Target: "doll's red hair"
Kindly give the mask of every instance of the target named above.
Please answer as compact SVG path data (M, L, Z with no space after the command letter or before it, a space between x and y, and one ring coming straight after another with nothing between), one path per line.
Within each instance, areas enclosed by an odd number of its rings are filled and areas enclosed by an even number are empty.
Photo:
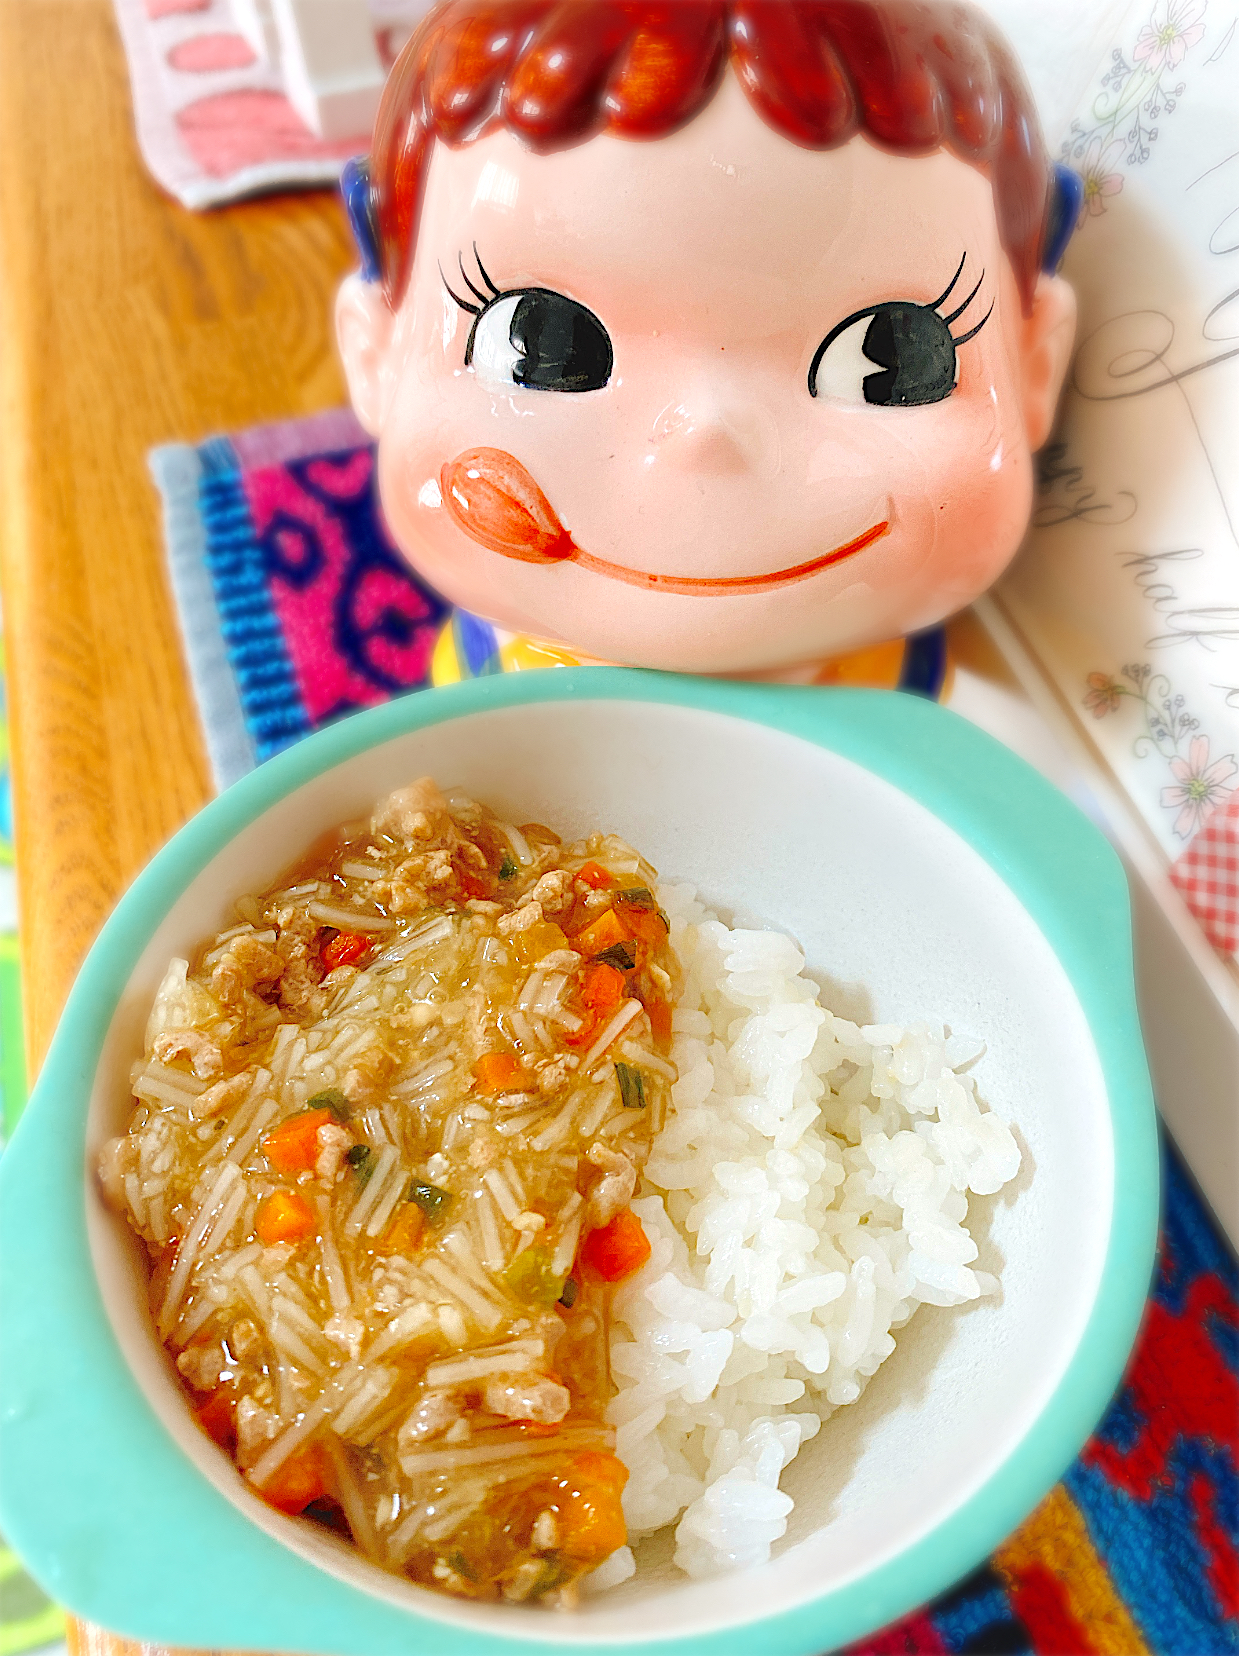
M426 17L392 70L379 111L371 153L371 192L383 278L393 304L403 293L411 267L424 172L432 139L458 146L502 125L536 149L559 148L603 131L646 140L668 134L695 116L715 93L729 62L758 114L791 141L810 148L833 148L860 131L885 148L914 156L944 148L985 169L991 181L1000 236L1028 312L1046 235L1049 166L1031 96L1008 47L986 17L970 6L939 0L480 0L445 0Z

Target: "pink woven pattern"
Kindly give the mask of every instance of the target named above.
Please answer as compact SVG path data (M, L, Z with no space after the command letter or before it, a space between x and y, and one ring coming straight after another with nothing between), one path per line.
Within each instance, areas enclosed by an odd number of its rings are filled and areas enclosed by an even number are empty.
M269 594L311 726L317 726L352 709L372 705L427 680L440 606L414 579L392 546L376 510L373 491L374 451L369 442L360 448L246 470L242 481L255 533L265 561Z
M1170 876L1201 925L1213 946L1225 955L1239 953L1239 792L1213 810L1171 867Z

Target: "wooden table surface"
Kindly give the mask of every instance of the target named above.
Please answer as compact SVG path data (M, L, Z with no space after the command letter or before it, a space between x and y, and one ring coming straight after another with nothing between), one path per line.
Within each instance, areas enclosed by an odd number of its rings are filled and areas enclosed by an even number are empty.
M41 1061L77 967L118 896L155 851L209 796L211 784L163 565L158 501L144 458L151 446L322 410L346 400L331 329L331 293L353 260L346 222L333 191L286 195L194 215L165 196L145 172L135 140L126 67L109 0L0 0L0 561L8 664L28 1056L32 1074Z
M210 775L190 692L163 559L158 501L145 461L151 446L322 410L346 400L331 330L331 293L353 260L345 217L333 192L289 195L194 215L163 195L145 172L135 140L126 67L109 0L0 0L0 560L9 686L28 1063L38 1069L80 961L121 892L156 850L211 794ZM136 1656L141 1647L71 1622L69 1645L83 1656Z

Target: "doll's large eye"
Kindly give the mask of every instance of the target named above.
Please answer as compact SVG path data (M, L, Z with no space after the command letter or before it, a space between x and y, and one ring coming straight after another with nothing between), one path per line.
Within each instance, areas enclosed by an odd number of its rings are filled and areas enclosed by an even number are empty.
M949 326L964 315L979 293L985 278L985 269L965 299L945 316L938 312L956 288L968 260L965 252L944 292L930 305L909 301L887 301L849 315L828 334L816 351L809 370L808 385L811 396L822 394L842 400L896 408L930 404L947 398L958 382L958 350L986 326L994 307L993 303L977 323L959 336L953 336Z
M597 390L608 384L613 365L613 352L610 339L601 321L584 306L552 290L536 288L503 295L491 301L473 323L465 355L465 365L473 365L481 378L496 384L514 384L525 388L569 392Z
M906 407L933 403L948 397L959 378L955 342L945 319L930 307L910 302L886 302L844 320L829 333L815 354L808 378L810 394L875 405Z

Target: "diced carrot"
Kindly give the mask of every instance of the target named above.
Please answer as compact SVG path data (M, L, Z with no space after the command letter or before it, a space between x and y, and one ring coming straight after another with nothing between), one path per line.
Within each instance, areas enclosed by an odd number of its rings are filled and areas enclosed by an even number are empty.
M316 1216L307 1202L296 1192L276 1191L259 1204L255 1218L255 1229L260 1241L269 1246L282 1242L297 1243L315 1234L317 1226Z
M360 934L341 930L322 947L321 958L325 969L329 972L343 965L355 963L372 947L370 937Z
M560 1430L559 1424L533 1421L522 1421L515 1424L511 1429L515 1438L544 1438L557 1436Z
M577 872L577 876L594 890L613 890L618 884L617 878L609 871L595 861L589 860Z
M468 868L458 865L457 872L460 886L466 898L487 899L494 895L487 881Z
M407 1201L401 1205L386 1227L380 1239L379 1250L385 1253L398 1253L410 1257L418 1250L426 1228L426 1220L421 1210L415 1202Z
M586 1006L599 1013L611 1013L617 1009L625 994L625 982L622 973L609 964L595 963L588 968L582 981L581 999Z
M331 1466L325 1451L319 1443L312 1443L290 1455L277 1469L268 1482L258 1492L268 1504L290 1515L299 1515L306 1507L331 1494Z
M491 1052L481 1056L473 1068L480 1092L492 1095L511 1090L520 1074L520 1064L513 1054L505 1052Z
M666 943L668 935L668 928L659 911L653 908L640 908L634 905L624 905L624 922L633 934L654 949Z
M622 1491L631 1476L627 1467L616 1455L596 1450L583 1450L573 1457L572 1469L581 1477L595 1483L605 1483L611 1485L618 1491Z
M632 935L627 926L614 909L609 909L583 929L574 940L581 951L594 956L615 944L628 941Z
M524 963L530 963L541 958L546 954L567 947L567 939L562 929L552 922L539 922L511 936L510 941L519 959Z
M644 1002L646 1011L656 1043L662 1049L669 1048L672 1036L672 1008L668 1001L659 996L651 995Z
M236 1445L236 1418L237 1396L233 1386L222 1386L213 1392L208 1401L196 1410L195 1417L202 1428L220 1447L233 1455Z
M580 1028L572 1032L565 1032L564 1037L565 1043L574 1050L584 1050L591 1046L604 1021L604 1016L594 1009L586 1008L583 1014L583 1020Z
M586 1452L575 1457L563 1482L567 1486L556 1502L559 1521L559 1541L561 1552L576 1560L596 1564L626 1543L627 1533L621 1503L621 1493L628 1476L627 1470L615 1456L594 1452Z
M618 1282L632 1275L644 1265L651 1255L651 1245L637 1216L626 1208L606 1225L590 1232L581 1250L581 1258L608 1282Z
M332 1112L326 1108L305 1111L287 1118L262 1141L262 1150L271 1166L280 1173L291 1174L313 1170L319 1154L318 1130L332 1121Z

